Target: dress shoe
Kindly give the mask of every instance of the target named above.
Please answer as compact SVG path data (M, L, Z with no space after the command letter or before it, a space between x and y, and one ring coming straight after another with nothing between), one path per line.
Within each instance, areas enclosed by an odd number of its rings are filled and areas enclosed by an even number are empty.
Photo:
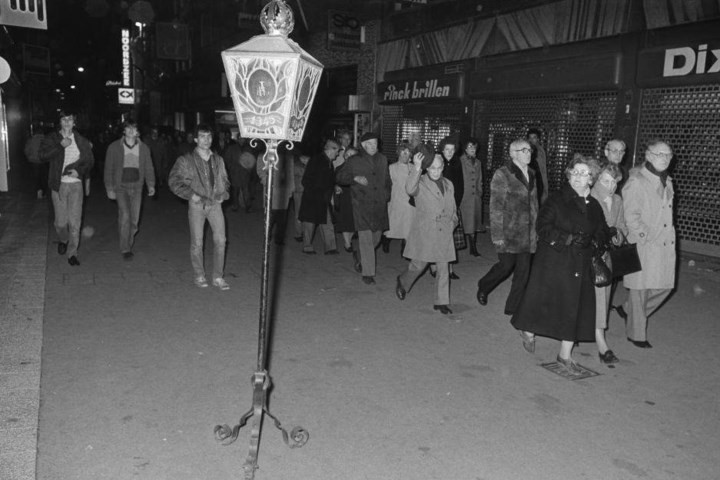
M530 333L525 331L519 330L519 333L522 338L523 348L529 353L533 354L535 351L535 336Z
M294 239L298 243L303 241L303 237L301 236L295 236Z
M435 270L430 269L429 271L430 275L434 278L436 277L437 273Z
M57 247L58 254L63 255L66 253L68 244L67 242L59 242L58 245L58 249Z
M558 355L556 359L559 365L563 366L571 375L577 375L582 373L582 370L578 366L571 358L567 359L563 359Z
M352 245L350 246L345 246L343 247L346 252L349 253L353 253L354 250Z
M480 305L484 306L487 305L488 298L487 293L478 290L477 295L477 299Z
M598 353L601 363L606 364L611 364L619 362L619 360L612 350L608 350L604 353Z
M620 305L612 307L616 312L623 320L627 321L628 317L628 316L622 305Z
M461 278L454 272L450 272L449 278L453 280L458 280Z
M407 292L406 291L403 287L399 275L396 280L396 287L395 291L396 295L400 300L404 300L406 297Z
M359 255L357 251L352 251L354 263L353 266L354 270L358 273L362 273L362 266Z
M316 251L314 250L307 250L303 249L303 253L309 255L315 255L316 253Z
M433 308L434 310L441 311L439 312L446 315L448 314L452 314L452 310L446 305L434 305Z
M471 255L477 257L481 256L477 249L475 245L471 243L469 251Z
M74 266L79 266L80 264L80 263L76 256L71 256L68 260L69 265Z
M372 285L376 283L373 276L363 276L362 279L363 282L368 285Z
M339 251L336 249L332 249L327 251L323 254L328 255L335 255L339 254Z
M122 255L123 259L126 261L130 261L133 259L134 255L132 252L124 252Z
M389 240L385 240L381 242L382 244L382 249L384 253L389 253L390 242Z
M636 341L628 337L627 340L637 347L646 349L648 348L652 348L652 345L647 341Z

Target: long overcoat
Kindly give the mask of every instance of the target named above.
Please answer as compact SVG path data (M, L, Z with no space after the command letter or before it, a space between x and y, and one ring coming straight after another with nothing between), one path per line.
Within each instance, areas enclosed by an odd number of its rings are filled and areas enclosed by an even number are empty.
M511 162L495 171L491 183L490 210L490 226L492 243L503 241L502 246L495 246L498 253L535 253L537 243L536 224L538 213L538 207L537 190L534 171L529 168L527 180L521 169Z
M303 222L307 222L315 224L325 224L327 221L327 215L335 184L335 175L332 163L325 153L323 152L310 158L304 172L302 179L303 190L301 204L299 211L299 220Z
M421 176L419 171L413 168L410 173L406 182L406 192L415 198L415 211L403 255L404 257L425 262L453 262L456 257L453 239L453 231L458 222L453 183L443 177L444 194L436 183L425 174Z
M595 293L591 268L592 246L584 248L570 242L569 236L576 232L584 232L591 235L600 245L606 241L608 229L602 209L596 199L588 194L587 200L578 194L568 185L551 195L540 210L537 223L539 242L526 291L518 309L511 320L514 327L540 335L567 341L593 341L595 328Z
M390 199L392 184L389 174L387 159L384 155L378 152L371 156L362 147L360 153L347 159L344 166L337 171L336 178L338 184L350 186L354 222L356 231L386 231L389 227L387 204ZM368 185L361 185L353 180L358 176L363 176L368 180Z
M622 192L625 220L628 230L628 242L636 243L642 268L640 272L626 275L623 281L624 287L632 289L673 289L675 284L676 240L672 214L674 193L671 179L668 177L664 188L659 178L644 167L632 170Z

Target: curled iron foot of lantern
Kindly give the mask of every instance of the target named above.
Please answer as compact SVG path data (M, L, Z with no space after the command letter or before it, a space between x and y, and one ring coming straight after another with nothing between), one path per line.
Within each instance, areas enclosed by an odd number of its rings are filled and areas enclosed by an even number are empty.
M276 428L278 428L282 433L283 439L285 443L290 448L299 448L305 445L309 439L309 432L300 426L296 426L289 432L284 428L282 426L279 420L275 417L266 409L264 410L267 416L273 420Z

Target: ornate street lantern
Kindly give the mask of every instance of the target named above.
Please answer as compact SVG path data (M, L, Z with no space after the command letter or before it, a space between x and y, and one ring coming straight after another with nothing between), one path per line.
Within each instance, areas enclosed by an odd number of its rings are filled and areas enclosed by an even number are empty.
M288 433L267 409L267 393L271 384L267 369L268 321L268 287L271 204L274 172L278 163L277 146L285 140L290 151L303 136L322 71L322 65L287 37L294 27L293 12L284 0L271 0L261 11L260 22L265 32L221 53L242 137L251 139L253 147L259 140L265 144L264 167L268 172L264 200L264 242L261 281L257 367L252 377L253 391L253 407L241 417L236 426L220 425L215 427L215 438L226 446L235 441L242 426L252 417L249 454L243 467L246 478L252 479L257 468L257 458L263 415L267 414L282 433L284 441L292 448L304 446L310 436L302 427L296 427Z

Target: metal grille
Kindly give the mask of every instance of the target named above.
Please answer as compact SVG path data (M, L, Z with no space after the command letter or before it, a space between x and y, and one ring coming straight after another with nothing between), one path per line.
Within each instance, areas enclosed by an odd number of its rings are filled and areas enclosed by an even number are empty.
M484 127L479 130L488 132L488 139L482 141L487 147L487 158L493 171L503 165L508 157L508 146L516 139L525 137L528 129L534 127L539 128L543 132L541 141L547 153L549 187L551 191L559 189L565 181L564 168L575 152L600 158L605 144L613 135L617 101L617 92L610 92L591 92L568 94L513 97L487 102L484 118L480 112L479 122ZM489 183L492 175L487 175L485 192L486 202L489 201Z
M464 104L450 104L441 106L425 105L389 106L383 107L383 152L391 163L397 159L396 150L398 143L408 140L410 134L417 131L424 143L431 142L436 149L443 138L454 133L460 139L460 134L467 126Z
M671 145L675 158L671 171L676 193L676 223L679 237L685 241L696 242L702 246L701 252L720 256L720 83L702 86L650 89L644 91L641 111L636 162L642 162L647 142L654 138L659 138ZM684 241L683 249L688 246Z

